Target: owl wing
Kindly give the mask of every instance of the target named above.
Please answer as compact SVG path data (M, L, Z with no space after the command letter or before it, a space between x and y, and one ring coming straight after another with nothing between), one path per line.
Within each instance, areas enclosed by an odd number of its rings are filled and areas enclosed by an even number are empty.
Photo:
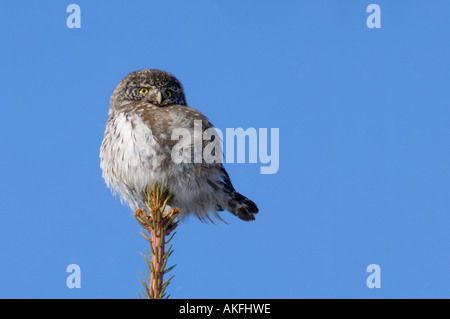
M173 134L177 129L188 130L191 136L191 147L194 147L194 133L199 132L198 128L201 128L201 134L202 146L203 150L213 139L220 138L209 119L199 111L191 107L179 105L172 105L160 109L155 115L156 123L153 124L152 129L157 136L161 132L166 132L164 141L161 143L171 149L179 142L177 134ZM204 139L203 135L206 130L211 134L210 139ZM222 151L221 146L219 151Z

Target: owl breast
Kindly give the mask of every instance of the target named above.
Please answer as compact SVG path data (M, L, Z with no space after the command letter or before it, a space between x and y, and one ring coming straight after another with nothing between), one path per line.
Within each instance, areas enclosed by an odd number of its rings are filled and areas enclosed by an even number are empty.
M155 183L160 186L168 188L174 196L173 204L181 210L181 218L192 212L202 220L210 219L210 215L218 216L217 211L225 209L230 199L230 195L234 190L229 182L224 182L228 177L222 166L216 163L196 163L192 161L193 140L185 139L173 141L170 133L173 128L180 127L193 131L193 126L187 118L186 107L161 109L140 104L134 106L126 107L119 111L113 111L108 119L100 153L100 164L106 185L112 189L114 194L118 193L122 201L129 205L131 209L146 208L146 190ZM183 149L190 149L189 161L178 163L172 161L171 153L174 143L181 145Z
M156 141L149 126L144 123L139 112L119 112L111 113L106 126L105 136L101 146L100 161L103 177L108 187L112 189L114 194L119 193L121 200L126 202L133 209L145 207L145 193L148 187L156 183L160 185L166 185L167 181L165 175L161 170L162 164L166 156L160 146Z

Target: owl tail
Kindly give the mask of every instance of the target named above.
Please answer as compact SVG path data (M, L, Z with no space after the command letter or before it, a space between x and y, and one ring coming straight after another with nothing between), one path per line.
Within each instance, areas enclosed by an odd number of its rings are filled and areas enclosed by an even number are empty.
M233 192L230 199L228 203L228 209L226 209L242 220L246 221L250 221L255 220L254 215L258 213L258 208L254 202L242 195L236 192Z

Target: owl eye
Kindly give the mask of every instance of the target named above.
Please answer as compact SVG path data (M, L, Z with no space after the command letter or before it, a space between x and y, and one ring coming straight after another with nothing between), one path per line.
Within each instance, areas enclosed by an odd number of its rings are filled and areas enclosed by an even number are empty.
M172 91L171 91L167 89L166 92L166 93L169 98L172 97Z
M146 88L141 88L139 91L140 94L146 94L150 91Z

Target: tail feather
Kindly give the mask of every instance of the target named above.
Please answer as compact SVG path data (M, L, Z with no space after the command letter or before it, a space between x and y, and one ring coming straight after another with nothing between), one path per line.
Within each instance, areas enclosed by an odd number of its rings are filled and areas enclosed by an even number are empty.
M258 213L258 208L256 204L252 201L244 196L236 192L231 194L231 198L228 204L228 210L233 214L242 220L247 221L251 221L256 219L254 215Z
M225 194L229 195L229 198L226 209L236 216L242 220L246 221L250 221L255 220L255 214L259 212L257 205L252 201L239 193L235 191L228 174L222 165L220 168L223 190Z

